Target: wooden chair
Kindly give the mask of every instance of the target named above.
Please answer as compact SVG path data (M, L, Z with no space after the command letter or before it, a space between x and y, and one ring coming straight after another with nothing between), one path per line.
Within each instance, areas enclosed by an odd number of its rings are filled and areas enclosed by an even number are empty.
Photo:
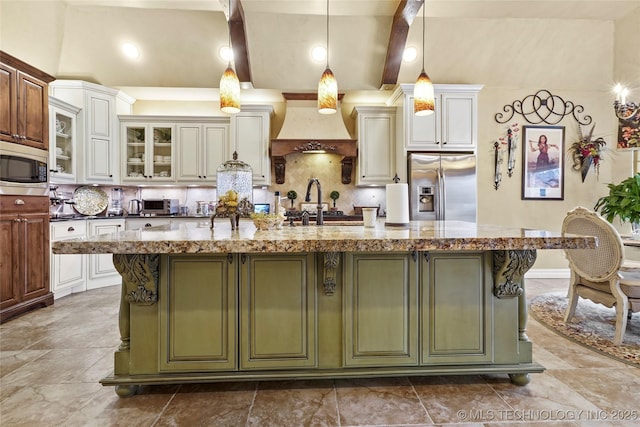
M597 249L573 249L565 250L569 263L571 274L568 296L569 300L567 309L565 313L565 322L569 322L574 315L579 297L585 298L608 307L615 307L616 313L616 324L613 344L621 345L628 318L631 317L631 311L640 311L640 265L624 261L624 248L620 235L614 227L598 214L582 207L577 207L569 212L563 221L562 228L562 233L595 236L598 240Z

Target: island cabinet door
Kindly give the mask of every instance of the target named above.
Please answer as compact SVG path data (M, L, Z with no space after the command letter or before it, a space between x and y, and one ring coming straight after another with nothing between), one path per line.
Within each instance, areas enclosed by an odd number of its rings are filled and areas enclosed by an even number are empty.
M345 366L381 366L418 365L418 264L410 253L347 253L345 257L344 298L344 326L343 330Z
M224 255L189 255L167 255L167 274L161 284L158 301L160 313L160 370L164 372L177 371L228 371L237 369L236 349L237 345L237 276L236 272L237 258Z
M426 364L486 363L493 360L492 330L493 308L491 269L489 257L483 253L465 253L461 252L441 253L432 252L423 254L421 281L422 361Z
M316 351L316 309L317 308L315 254L279 254L259 255L241 255L240 314L241 339L240 344L240 366L241 370L250 369L310 368L316 367L317 360Z

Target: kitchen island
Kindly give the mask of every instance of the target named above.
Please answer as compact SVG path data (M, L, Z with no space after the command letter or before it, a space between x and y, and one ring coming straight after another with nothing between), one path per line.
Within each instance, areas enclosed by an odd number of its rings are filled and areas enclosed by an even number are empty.
M115 353L114 374L100 381L105 385L115 385L118 396L133 396L140 385L197 382L489 373L507 373L514 384L528 384L529 374L545 370L532 360L532 345L526 334L527 313L523 275L535 263L537 249L595 248L596 238L564 235L552 232L451 221L411 222L407 228L386 227L381 219L373 229L356 225L286 226L278 230L258 231L250 221L241 221L238 230L232 230L228 220L217 219L212 230L204 223L162 226L52 243L54 254L111 253L123 280L119 319L121 345Z

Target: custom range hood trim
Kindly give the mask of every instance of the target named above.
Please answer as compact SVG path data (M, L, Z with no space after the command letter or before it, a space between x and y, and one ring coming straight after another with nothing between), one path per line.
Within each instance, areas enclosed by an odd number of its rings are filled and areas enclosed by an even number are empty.
M320 152L343 155L342 164L341 180L342 184L350 184L354 161L357 156L357 139L351 139L340 114L327 116L318 114L316 105L305 101L312 101L317 100L317 94L284 93L283 95L288 102L287 111L282 128L277 138L271 140L270 156L272 157L277 184L283 184L285 180L286 161L285 157L290 154Z

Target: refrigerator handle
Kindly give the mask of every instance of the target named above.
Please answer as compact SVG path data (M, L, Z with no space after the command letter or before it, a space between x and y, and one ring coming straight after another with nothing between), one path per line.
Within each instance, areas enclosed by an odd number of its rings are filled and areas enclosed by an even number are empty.
M446 185L444 172L441 167L439 170L439 191L440 193L439 216L441 220L445 220L445 210L446 202L445 198L446 192Z

